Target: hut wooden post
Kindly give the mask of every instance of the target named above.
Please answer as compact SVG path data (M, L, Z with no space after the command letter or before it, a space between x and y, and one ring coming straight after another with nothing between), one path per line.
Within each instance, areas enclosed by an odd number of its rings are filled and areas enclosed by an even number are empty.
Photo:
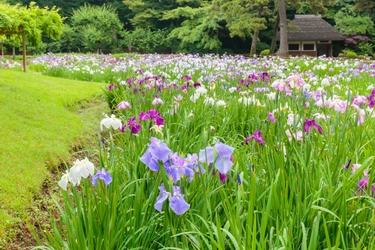
M0 35L10 35L15 34L22 35L22 39L23 55L23 69L25 73L26 71L26 40L25 31L23 27L21 26L17 32L11 31L1 30L0 28Z

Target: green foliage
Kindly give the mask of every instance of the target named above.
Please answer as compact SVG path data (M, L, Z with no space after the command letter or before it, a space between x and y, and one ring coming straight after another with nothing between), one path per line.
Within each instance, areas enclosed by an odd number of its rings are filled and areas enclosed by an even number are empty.
M131 20L131 22L134 27L146 29L156 29L161 28L160 24L161 22L160 20L163 16L164 11L172 9L176 4L174 0L170 1L165 1L143 0L123 0L124 4L134 13L134 16Z
M212 4L213 6L213 11L217 12L225 18L227 25L225 26L229 29L231 37L236 36L243 38L251 37L253 32L256 30L261 30L266 28L266 19L262 16L258 17L258 13L257 11L259 5L267 5L269 0L257 1L248 1L244 4L242 0L227 1L225 0L214 0Z
M260 52L261 57L262 56L268 56L270 54L270 50L268 49L266 49Z
M180 7L174 10L170 11L165 14L164 19L176 19L184 17L188 18L182 22L181 26L173 29L169 35L169 39L176 39L180 40L180 49L185 50L189 50L188 48L193 45L198 49L202 49L208 51L218 50L222 44L219 39L219 31L223 27L219 24L224 20L216 15L209 15L208 13L211 6L206 6L204 7L195 8L187 7Z
M65 23L62 29L63 32L59 40L54 41L47 44L47 46L46 50L49 52L55 52L53 53L60 52L65 52L80 51L80 46L81 46L78 34L77 33L72 27Z
M359 52L364 55L371 55L373 54L375 45L371 43L367 42L363 42L359 44L358 47Z
M93 6L85 5L74 11L71 20L71 26L76 35L78 41L80 41L82 47L84 47L86 51L95 52L95 51L100 52L104 50L107 50L115 46L117 41L117 35L122 31L122 24L120 21L114 8L105 5L101 6ZM69 37L67 37L69 42L74 41L74 37L72 33L69 33Z
M46 8L40 8L34 4L36 3L32 1L28 7L23 7L19 5L0 4L0 30L8 32L18 32L23 29L25 32L28 41L33 45L38 45L41 41L41 36L43 32L45 34L52 39L58 39L62 33L62 26L63 24L61 16L58 13L58 9L54 7L50 9ZM7 35L11 37L18 36L20 35Z
M168 39L167 40L168 31L167 29L151 31L150 29L137 28L132 31L126 31L122 32L123 40L119 41L121 42L121 47L127 47L130 53L132 50L137 51L149 53L154 53L159 50L168 50L170 43Z
M349 58L353 59L358 57L357 53L353 51L349 50L346 50L346 57Z
M354 12L353 10L353 6L345 6L347 7L343 8L335 14L334 19L336 23L335 27L339 30L341 34L348 35L367 35L373 32L374 27L374 23L368 15L360 15Z

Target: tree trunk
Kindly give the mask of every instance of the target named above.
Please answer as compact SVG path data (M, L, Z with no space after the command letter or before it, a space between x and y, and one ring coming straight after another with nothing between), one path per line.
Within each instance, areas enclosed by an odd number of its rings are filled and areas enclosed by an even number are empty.
M250 52L250 57L252 57L255 53L256 55L256 52L257 42L259 34L259 29L257 29L259 28L255 29L253 36L252 41ZM259 5L258 10L257 18L261 18L262 13L263 9L263 6L261 5Z
M286 9L285 4L285 0L279 0L278 5L278 10L280 22L280 45L279 49L278 56L282 58L288 58L288 36L287 38L288 33L287 26Z
M4 60L4 46L2 41L1 46L1 52L2 60Z
M130 40L128 43L128 50L130 54L132 51L132 44Z
M273 36L270 49L270 55L273 55L275 53L276 45L277 34L279 25L279 14L277 13L275 21L274 26Z
M15 48L13 45L12 52L12 58L14 61L16 56L15 53Z

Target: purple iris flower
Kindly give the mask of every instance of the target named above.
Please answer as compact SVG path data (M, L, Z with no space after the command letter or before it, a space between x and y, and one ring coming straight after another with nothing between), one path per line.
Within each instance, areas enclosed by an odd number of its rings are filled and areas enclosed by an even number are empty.
M102 168L101 172L99 169L96 174L97 175L94 175L92 179L92 183L95 187L97 185L97 181L98 179L102 179L107 187L112 181L112 179L109 173L103 168Z
M198 158L197 154L192 154L194 155L188 154L186 158L185 159L185 164L190 168L199 173L204 174L206 172L204 168L198 164Z
M168 148L167 144L153 137L151 137L151 143L148 148L144 154L140 159L141 161L153 171L157 171L159 170L158 163L159 160L163 162L163 163L167 161L169 157L169 155L173 152Z
M144 163L147 166L153 171L159 171L158 162L158 160L157 159L153 157L152 152L151 154L149 147L144 154L140 159L140 161Z
M170 206L173 211L178 215L184 214L189 208L190 206L184 199L184 195L182 195L180 191L180 187L176 186L173 186L173 193L171 197L170 198Z
M260 130L256 130L255 132L254 130L254 134L246 138L245 139L245 144L248 144L249 141L253 139L257 142L263 146L264 146L265 140L262 136L262 132Z
M314 119L305 119L305 121L304 128L305 132L311 131L314 128L318 130L321 135L322 133L322 127L318 125Z
M184 200L184 196L180 191L180 187L176 186L172 186L173 192L172 194L166 191L164 184L160 184L159 189L160 193L154 206L156 210L157 209L160 213L162 210L162 206L166 199L169 198L170 206L173 212L174 212L178 215L184 214L190 207L190 205Z
M199 156L199 160L200 162L204 162L208 164L213 163L214 161L214 154L215 148L210 146L209 146L205 148L207 149L201 150L200 151Z
M202 162L209 164L214 162L214 152L216 152L217 157L214 165L219 172L223 174L227 174L230 170L233 165L233 163L231 160L232 154L234 150L234 148L220 142L217 142L214 147L206 147L206 149L202 150L200 150L199 157L199 161Z
M165 200L169 197L170 193L165 190L164 184L161 184L158 189L159 189L160 193L158 197L157 198L155 205L154 203L154 208L160 212L162 211L162 206Z
M149 148L151 153L157 160L161 160L163 162L167 161L169 156L172 152L168 147L166 143L159 140L157 138L151 137L151 144Z
M129 127L130 131L131 129L132 134L136 134L141 130L142 126L136 123L136 117L132 117L134 118L130 118L127 123Z
M194 88L200 87L202 85L198 82L195 82L193 86L194 86Z
M192 181L194 176L194 172L192 168L187 164L184 159L178 156L177 153L173 153L175 154L170 155L170 160L164 163L167 172L172 178L174 183L181 179L181 176L185 176L189 177L189 182L191 182Z

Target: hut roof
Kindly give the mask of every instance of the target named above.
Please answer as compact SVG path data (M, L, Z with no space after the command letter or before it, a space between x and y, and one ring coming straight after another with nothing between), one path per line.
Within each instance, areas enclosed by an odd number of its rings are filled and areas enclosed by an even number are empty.
M291 24L298 28L295 30L288 30L288 41L310 41L333 40L344 40L338 30L333 27L329 23L322 19L321 15L295 15L295 19L292 20ZM276 39L279 40L279 32Z

